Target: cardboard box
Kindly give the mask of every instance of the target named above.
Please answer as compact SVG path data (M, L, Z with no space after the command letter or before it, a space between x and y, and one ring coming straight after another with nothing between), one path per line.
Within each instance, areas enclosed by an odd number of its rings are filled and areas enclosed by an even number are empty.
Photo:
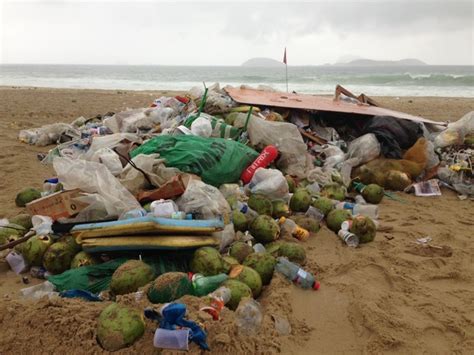
M51 194L26 204L26 210L31 215L38 215L49 216L54 220L71 217L75 215L88 206L87 203L76 201L75 198L80 196L81 191L78 189L73 189L75 190L64 191Z
M147 191L142 191L138 193L137 198L140 203L144 203L151 202L156 200L165 199L169 199L177 197L183 194L190 180L195 179L201 179L197 175L191 174L181 174L175 176L160 187L156 189Z

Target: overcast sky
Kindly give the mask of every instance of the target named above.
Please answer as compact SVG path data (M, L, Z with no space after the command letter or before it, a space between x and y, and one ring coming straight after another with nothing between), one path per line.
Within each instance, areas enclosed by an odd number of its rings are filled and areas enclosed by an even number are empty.
M125 64L200 65L239 65L251 57L267 57L282 60L284 46L288 47L288 65L314 65L334 62L347 56L381 59L418 58L430 64L474 65L474 1L415 1L396 0L360 1L264 2L225 1L211 2L116 1L20 1L0 0L0 57L2 63Z

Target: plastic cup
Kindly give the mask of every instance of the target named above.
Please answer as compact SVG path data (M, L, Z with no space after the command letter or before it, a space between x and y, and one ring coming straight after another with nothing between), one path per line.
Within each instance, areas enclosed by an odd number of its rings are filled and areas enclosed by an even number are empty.
M179 350L189 350L189 341L188 343L189 335L189 329L171 330L163 329L158 327L155 332L153 344L155 348L161 348Z

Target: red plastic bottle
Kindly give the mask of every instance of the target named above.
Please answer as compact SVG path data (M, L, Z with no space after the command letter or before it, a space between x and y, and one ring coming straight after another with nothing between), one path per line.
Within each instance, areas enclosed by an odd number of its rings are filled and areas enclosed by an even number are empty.
M274 146L270 145L265 147L260 154L251 165L246 168L242 173L241 179L245 185L250 182L256 170L261 167L264 168L266 167L277 158L278 154L278 149Z

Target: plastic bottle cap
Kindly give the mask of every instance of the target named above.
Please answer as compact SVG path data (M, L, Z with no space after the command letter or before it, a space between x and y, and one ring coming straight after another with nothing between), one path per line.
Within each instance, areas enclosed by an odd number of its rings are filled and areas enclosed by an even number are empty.
M319 290L320 288L320 283L317 281L315 281L313 285L313 289L315 290Z

